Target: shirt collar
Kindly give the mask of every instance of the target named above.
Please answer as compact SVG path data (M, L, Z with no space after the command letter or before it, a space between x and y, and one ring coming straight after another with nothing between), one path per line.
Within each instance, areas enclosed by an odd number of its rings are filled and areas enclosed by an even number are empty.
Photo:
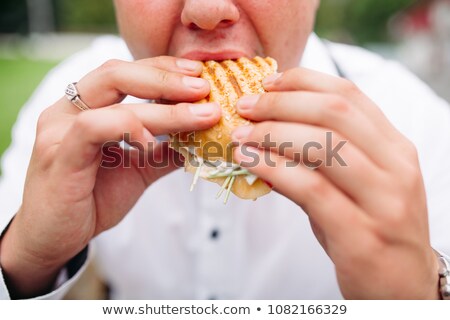
M338 71L336 67L335 63L332 58L331 53L328 47L326 42L322 40L314 33L312 33L309 38L300 64L301 67L313 70L334 76L338 76Z

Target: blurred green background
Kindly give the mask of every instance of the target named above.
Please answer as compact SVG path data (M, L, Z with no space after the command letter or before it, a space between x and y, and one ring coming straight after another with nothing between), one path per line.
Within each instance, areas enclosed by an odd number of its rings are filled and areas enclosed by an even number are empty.
M33 60L20 49L30 38L30 34L54 34L83 33L96 34L117 32L114 20L114 10L111 0L2 0L0 6L0 133L0 156L10 142L10 131L18 112L42 78L60 59L52 57L46 59L45 55ZM320 36L335 40L360 44L387 42L392 41L388 31L388 23L393 16L418 2L414 0L323 0L318 17L316 29Z

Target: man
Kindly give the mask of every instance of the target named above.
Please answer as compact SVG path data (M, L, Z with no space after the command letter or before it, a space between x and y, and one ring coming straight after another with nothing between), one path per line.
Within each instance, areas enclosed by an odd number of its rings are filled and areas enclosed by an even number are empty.
M1 240L0 262L3 276L0 293L3 298L60 298L82 271L87 256L95 256L114 298L226 298L387 298L439 299L438 260L430 244L428 214L430 219L433 247L450 253L448 234L450 177L450 113L448 106L405 70L359 49L324 43L311 34L319 1L305 0L170 0L141 1L115 0L121 34L133 58L117 39L102 39L86 51L70 59L49 76L18 120L12 149L5 156L1 194L7 210L2 211L1 226L7 228ZM275 167L262 161L248 169L272 185L278 191L251 203L233 198L226 207L214 200L215 190L206 182L191 194L187 192L191 177L172 166L168 168L103 168L101 148L107 141L120 141L125 133L131 133L131 140L147 146L145 151L157 158L177 157L163 142L154 147L155 135L212 127L221 117L217 104L192 105L187 102L200 100L209 93L208 83L197 78L202 66L194 60L227 59L256 55L273 57L278 61L280 73L263 81L268 94L243 98L235 107L242 116L259 122L253 128L241 127L232 134L236 143L260 142L268 132L275 143L293 142L292 150L271 154ZM332 149L348 141L339 151L345 165L336 161L312 171L301 164L294 167L285 165L308 141L326 145L330 131ZM60 94L66 83L76 81L80 100L92 110L81 111ZM33 143L32 129L37 120L37 129L22 200L20 176ZM314 160L326 160L326 149L317 148L311 155ZM159 99L185 102L175 106L145 102ZM234 157L245 163L246 157L238 147ZM252 149L262 159L268 150ZM125 95L140 98L123 101Z

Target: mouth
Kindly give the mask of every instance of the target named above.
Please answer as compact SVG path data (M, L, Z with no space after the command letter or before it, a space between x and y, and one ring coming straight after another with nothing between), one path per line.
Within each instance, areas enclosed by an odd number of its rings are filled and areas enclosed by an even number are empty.
M198 51L192 51L182 54L181 57L187 59L201 61L216 60L214 61L231 60L235 60L242 57L253 58L250 54L240 51L225 50L225 51L216 52Z

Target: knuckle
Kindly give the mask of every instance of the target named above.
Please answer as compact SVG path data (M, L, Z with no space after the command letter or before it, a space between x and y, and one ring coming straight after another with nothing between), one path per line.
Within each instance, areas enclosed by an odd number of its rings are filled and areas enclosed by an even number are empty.
M48 146L44 149L39 151L36 153L39 157L39 162L42 170L46 171L47 169L51 167L58 155L60 145L51 145L53 146Z
M408 181L408 185L409 184L416 179L417 176L420 176L419 172L419 168L415 161L405 161L402 165L403 174Z
M156 73L157 80L162 84L167 84L169 80L170 76L169 77L169 72L168 72L164 70L157 70Z
M112 80L115 80L118 73L118 69L125 63L123 61L116 59L110 59L102 64L97 70L99 73L107 77Z
M255 109L256 113L260 113L265 115L266 117L270 116L272 109L273 111L274 106L279 104L280 99L282 99L282 95L280 93L276 92L268 92L270 93L263 94L261 97L260 102L255 105Z
M37 123L37 132L40 132L44 130L48 127L49 121L51 114L51 113L49 110L49 108L47 108L39 115Z
M285 72L285 75L286 77L295 79L301 77L304 73L304 72L301 68L297 67L295 68L293 68Z
M137 60L136 62L137 64L153 66L163 65L170 57L166 56L156 56L158 57L144 58L146 59Z
M280 100L283 99L283 95L281 93L277 92L268 92L270 93L263 94L261 97L261 103L257 103L255 107L260 111L269 112L273 109L274 106L279 104Z
M88 110L90 111L85 111L80 113L77 115L73 124L74 128L78 130L77 131L81 132L85 132L87 134L92 131L93 127L94 125L95 127L95 123L93 123L93 118L96 118L91 115L95 112L92 110Z
M131 130L136 129L137 125L135 118L130 114L128 113L124 113L121 115L121 119L122 125L124 129L129 128L129 130Z
M174 63L176 59L175 57L167 56L160 56L151 58L150 59L153 65L161 67L168 65L170 63Z
M52 135L49 131L45 131L36 134L32 155L32 160L30 161L37 160L34 162L39 165L40 169L44 171L51 166L55 159L61 143L56 143L52 142Z
M406 140L408 141L404 142L402 147L402 151L409 159L413 159L414 161L418 159L418 152L416 146L410 140Z
M34 146L34 152L39 156L43 154L47 148L48 144L47 142L48 140L45 134L41 133L38 133L36 136Z
M269 135L276 135L276 129L273 121L265 121L255 125L248 138L248 140L250 140L254 142L260 142L264 136Z
M175 113L173 114L178 115L177 112L180 113L185 113L186 111L186 114L190 113L190 109L189 111L190 106L194 105L194 109L196 104L192 104L184 102L180 103L175 104L177 105L167 105L168 108L174 108L179 109L174 111Z
M108 72L114 71L119 67L122 65L123 61L116 59L112 59L108 60L101 65L99 69L101 70L110 73Z
M399 182L400 184L408 189L416 186L422 181L418 156L418 152L414 144L408 140L408 141L401 143L399 150L403 157L400 162L399 171L402 175L402 178Z
M416 194L420 193L420 191L423 187L423 183L422 176L418 167L417 166L410 163L406 163L408 164L404 164L403 168L404 172L402 179L399 181L401 189L408 193Z
M305 183L306 192L312 196L316 197L319 194L323 196L327 194L329 189L327 185L324 180L318 177L310 177L310 178L306 184Z
M130 131L136 130L139 122L137 121L137 117L132 111L122 108L117 108L116 111L116 118L119 126L123 128L124 130L127 129Z
M338 84L339 91L345 95L352 95L358 93L359 93L359 89L356 85L356 84L349 80L345 79L340 79L339 86Z
M180 115L183 113L182 110L186 110L188 108L188 104L184 103L180 104L178 104L174 106L167 106L167 107L169 111L169 117L172 121L176 121L181 118L182 119L184 118Z
M350 103L342 97L337 95L333 96L329 96L325 104L320 107L316 109L317 115L317 121L331 122L335 122L337 120L348 119L352 116L348 114L352 111Z
M323 111L328 113L328 110L334 116L339 116L343 115L346 116L346 115L351 109L350 103L345 99L339 96L333 96L329 98L328 107L326 110L322 109Z
M406 202L400 197L396 197L390 200L389 210L392 211L385 214L388 221L390 227L394 230L399 230L408 222L409 218L408 206Z

